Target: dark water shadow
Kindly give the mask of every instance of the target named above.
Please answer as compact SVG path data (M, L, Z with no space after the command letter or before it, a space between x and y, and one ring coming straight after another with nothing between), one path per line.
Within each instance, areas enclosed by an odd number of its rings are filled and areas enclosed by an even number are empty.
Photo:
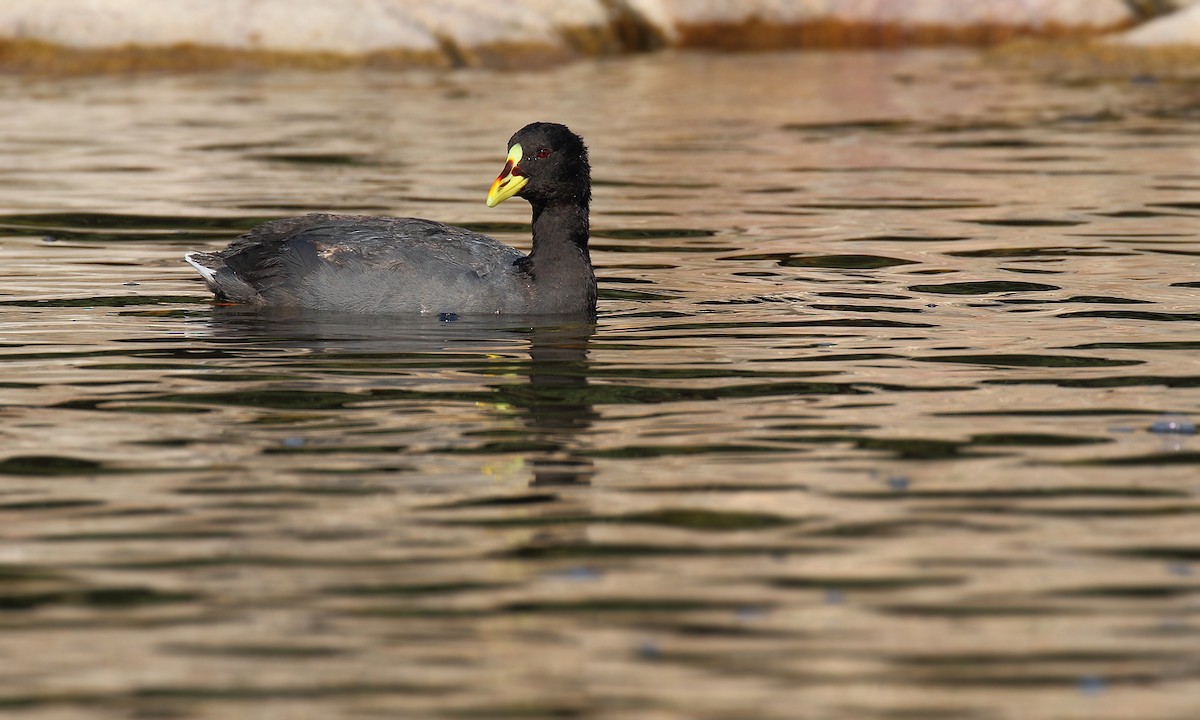
M492 401L502 405L520 419L525 433L485 444L471 452L505 452L525 450L533 475L532 486L587 484L594 471L594 461L586 457L590 448L580 440L598 418L588 393L589 345L596 331L595 324L535 317L409 317L354 315L291 309L258 309L216 307L210 319L214 341L307 351L307 356L335 357L352 363L357 358L373 367L385 366L393 359L397 365L436 368L465 359L468 365L487 355L502 354L513 358L490 384Z

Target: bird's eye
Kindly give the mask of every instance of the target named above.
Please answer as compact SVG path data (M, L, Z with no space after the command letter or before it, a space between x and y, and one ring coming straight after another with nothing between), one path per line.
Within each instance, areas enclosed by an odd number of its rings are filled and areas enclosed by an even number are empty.
M536 157L539 159L544 159L548 158L551 154L551 150L545 148L541 148L537 153Z

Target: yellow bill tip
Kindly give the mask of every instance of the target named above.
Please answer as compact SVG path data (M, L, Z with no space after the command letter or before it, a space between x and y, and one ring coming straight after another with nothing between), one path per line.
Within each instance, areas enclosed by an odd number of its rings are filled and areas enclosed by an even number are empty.
M487 196L486 203L487 207L492 208L518 193L529 182L525 176L513 174L523 156L522 148L518 142L512 146L509 152L503 169L492 185Z

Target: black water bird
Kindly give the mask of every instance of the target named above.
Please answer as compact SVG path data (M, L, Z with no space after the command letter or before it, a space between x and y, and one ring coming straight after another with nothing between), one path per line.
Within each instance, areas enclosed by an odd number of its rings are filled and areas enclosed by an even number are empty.
M219 252L191 252L185 259L198 270L219 302L362 313L502 314L595 316L596 284L588 248L591 186L588 156L583 140L561 124L538 122L527 125L510 138L505 166L491 187L486 203L490 208L516 195L532 205L532 248L528 256L486 235L425 219L321 214L275 220L256 227Z

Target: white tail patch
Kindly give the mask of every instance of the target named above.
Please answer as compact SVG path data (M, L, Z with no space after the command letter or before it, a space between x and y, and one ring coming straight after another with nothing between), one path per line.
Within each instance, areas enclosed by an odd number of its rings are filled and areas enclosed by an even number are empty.
M215 274L214 270L202 264L196 257L201 253L193 252L187 253L184 257L185 261L194 267L202 276L207 283L214 286L216 285Z

